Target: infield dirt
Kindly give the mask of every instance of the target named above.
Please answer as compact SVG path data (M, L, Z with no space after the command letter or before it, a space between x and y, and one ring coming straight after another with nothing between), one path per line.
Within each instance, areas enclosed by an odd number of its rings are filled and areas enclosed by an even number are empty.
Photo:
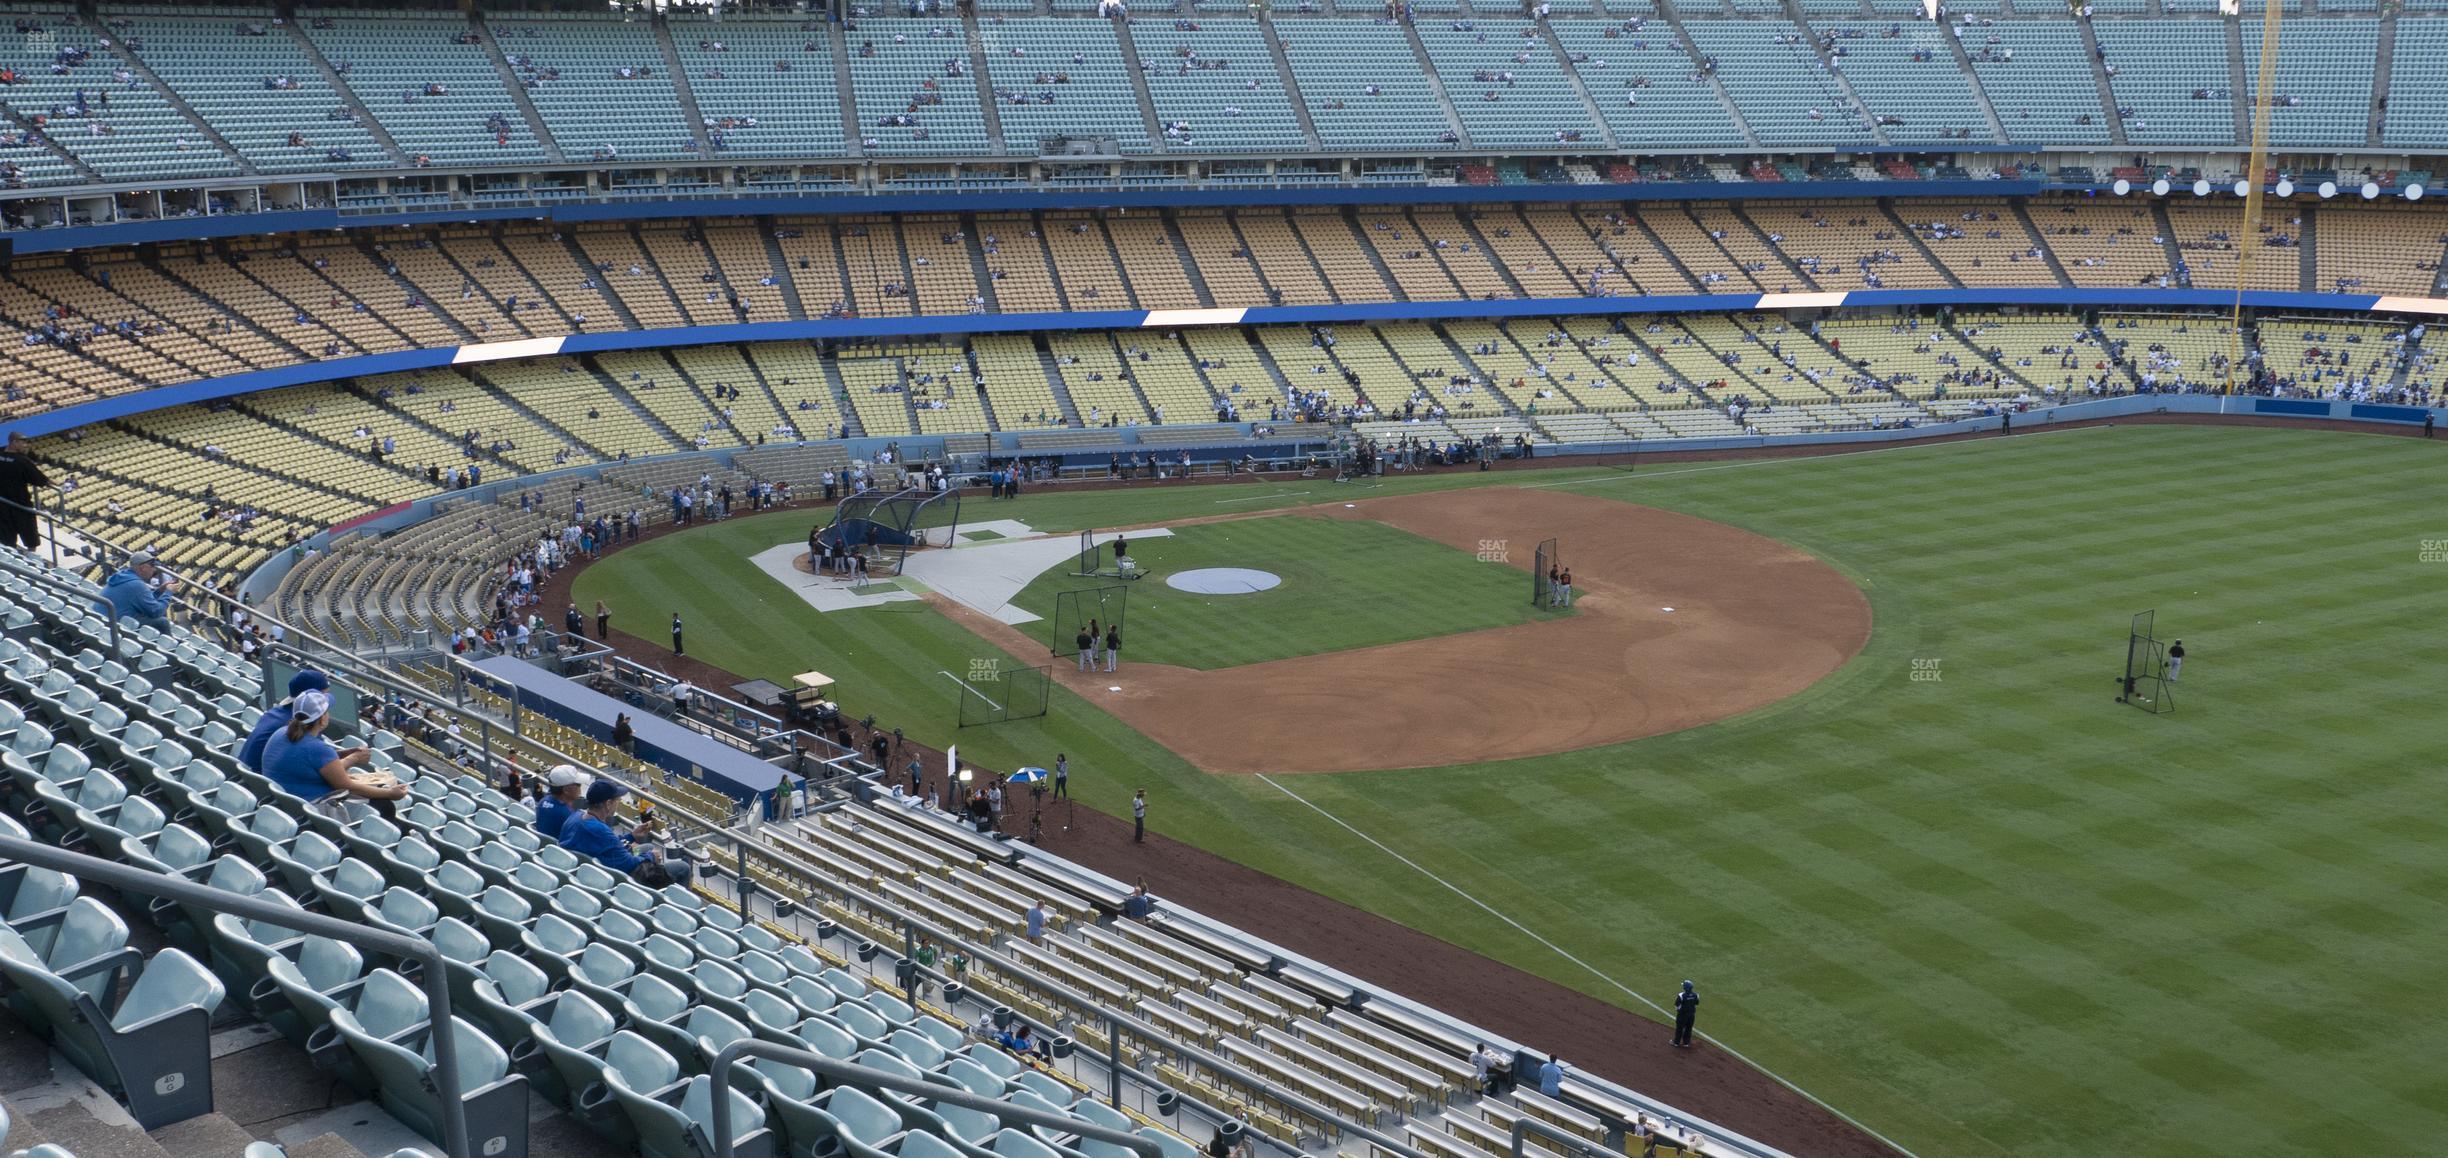
M1871 626L1870 605L1857 587L1825 562L1796 547L1709 520L1583 495L1513 487L1490 487L1300 508L1299 517L1378 521L1527 572L1536 542L1556 537L1572 577L1579 614L1549 621L1206 671L1128 661L1113 676L1056 663L1054 673L1065 685L1206 771L1247 773L1359 771L1476 763L1580 750L1684 729L1746 712L1795 694L1839 668L1867 643ZM944 613L1017 656L1043 656L1044 642L949 599L934 598Z

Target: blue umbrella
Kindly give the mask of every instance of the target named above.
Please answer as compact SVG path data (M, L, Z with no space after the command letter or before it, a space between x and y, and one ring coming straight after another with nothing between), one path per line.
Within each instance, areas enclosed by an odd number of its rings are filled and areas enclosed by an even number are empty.
M1049 773L1044 767L1021 767L1008 778L1011 783L1028 783L1042 781L1048 778Z

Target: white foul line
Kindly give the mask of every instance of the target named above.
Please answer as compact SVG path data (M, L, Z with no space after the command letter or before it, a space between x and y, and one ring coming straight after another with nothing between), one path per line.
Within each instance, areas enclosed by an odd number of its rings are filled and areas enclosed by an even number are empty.
M1259 774L1257 778L1505 923L1633 999L1665 1016L1669 1011L1502 912L1380 842L1345 821L1295 793L1267 775ZM1918 1158L1913 1152L1706 1033L1699 1036L1782 1085L1909 1158Z

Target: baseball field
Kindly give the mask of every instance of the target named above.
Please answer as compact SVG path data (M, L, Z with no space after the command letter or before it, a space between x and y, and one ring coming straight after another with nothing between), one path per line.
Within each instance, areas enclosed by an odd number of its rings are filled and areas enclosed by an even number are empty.
M807 512L748 518L642 542L579 575L576 598L610 602L631 626L687 611L691 656L750 678L821 669L841 678L844 704L992 768L1070 758L1082 803L1115 814L1144 786L1158 831L1616 1005L1645 1012L1688 976L1707 992L1703 1031L1915 1154L2426 1153L2448 1132L2448 1028L2436 995L2448 986L2448 715L2437 708L2448 641L2431 619L2448 564L2438 444L2330 431L2131 425L1911 447L1852 455L1392 478L1366 489L1318 480L1034 494L965 511L1047 532L1182 525L1135 552L1159 567L1117 677L1063 678L1047 717L958 730L944 678L979 661L1048 663L1043 623L1009 626L937 598L820 614L748 558L807 535ZM2129 616L2147 608L2190 652L2173 713L2153 715L2113 702ZM1569 617L1529 608L1525 553L1558 525L1587 597ZM1152 586L1183 563L1265 568L1286 581L1262 597L1157 597ZM1067 582L1067 558L1018 594L1025 610ZM1165 705L1178 702L1241 740L1229 750Z

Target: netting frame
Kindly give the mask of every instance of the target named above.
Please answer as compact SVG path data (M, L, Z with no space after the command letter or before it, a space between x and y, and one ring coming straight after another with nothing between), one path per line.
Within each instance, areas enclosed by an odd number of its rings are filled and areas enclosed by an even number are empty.
M1129 584L1113 584L1104 586L1079 588L1056 593L1055 613L1049 620L1049 654L1058 657L1074 657L1081 653L1075 641L1079 627L1093 620L1101 626L1125 627ZM1102 637L1100 633L1095 646L1102 647Z
M942 546L956 543L960 516L960 488L954 486L938 492L915 486L891 492L873 490L845 497L837 503L833 522L817 532L817 538L827 542L842 541L869 557L871 565L888 563L894 576L901 573L911 548L932 545L919 525L929 507L948 507L951 519L941 530Z
M2153 714L2166 714L2175 711L2176 701L2172 684L2167 678L2165 645L2155 638L2155 609L2137 613L2131 620L2126 642L2124 673L2120 678L2117 700Z
M1050 707L1051 664L1007 666L1002 658L973 659L967 677L948 671L938 671L956 685L956 726L964 728L1046 716Z
M1534 607L1547 607L1553 595L1549 574L1550 569L1561 566L1560 539L1551 537L1539 543L1534 554L1534 564L1531 570L1532 583L1531 602Z

